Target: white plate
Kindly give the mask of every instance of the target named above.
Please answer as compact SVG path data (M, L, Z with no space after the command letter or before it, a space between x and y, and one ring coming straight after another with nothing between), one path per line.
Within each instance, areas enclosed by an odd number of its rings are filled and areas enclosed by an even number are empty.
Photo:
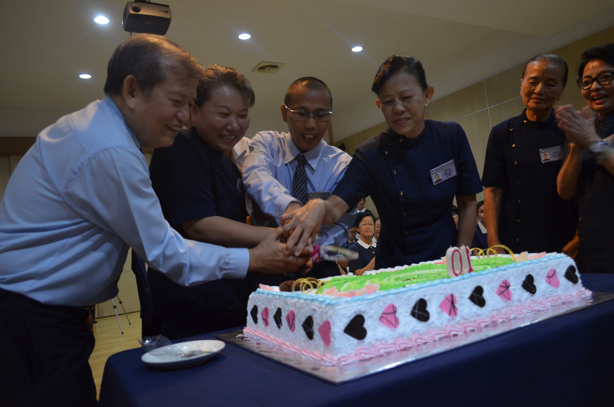
M202 363L215 355L225 347L225 343L218 340L198 340L170 345L155 349L144 354L141 359L147 365L164 368L180 368L192 366Z

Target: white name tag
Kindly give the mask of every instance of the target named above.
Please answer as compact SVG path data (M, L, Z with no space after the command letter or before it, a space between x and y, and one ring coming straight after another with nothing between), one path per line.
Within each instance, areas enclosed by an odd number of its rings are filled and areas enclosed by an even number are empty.
M539 150L540 159L542 163L544 163L556 161L560 161L562 158L562 150L561 146L553 146L555 147L544 148Z
M456 176L457 175L454 160L450 160L450 161L443 164L435 168L430 170L431 180L432 178L433 185L436 185L447 180Z

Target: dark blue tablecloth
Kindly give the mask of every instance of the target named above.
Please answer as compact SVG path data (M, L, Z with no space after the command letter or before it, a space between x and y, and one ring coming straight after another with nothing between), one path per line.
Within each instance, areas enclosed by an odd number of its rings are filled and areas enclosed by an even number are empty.
M218 357L205 364L181 370L167 371L148 368L140 359L143 353L140 348L112 355L106 363L99 400L103 407L223 406L327 406L398 405L445 406L565 406L614 405L614 301L608 301L582 310L525 327L467 346L420 360L377 374L339 385L331 384L233 345L227 345ZM614 292L614 275L586 275L582 277L585 286L594 292ZM190 339L214 339L215 334L207 334Z

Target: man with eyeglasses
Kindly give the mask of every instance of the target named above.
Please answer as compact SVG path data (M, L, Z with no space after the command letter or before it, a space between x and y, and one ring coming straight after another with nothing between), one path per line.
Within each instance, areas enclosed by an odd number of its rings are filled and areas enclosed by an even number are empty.
M282 215L305 204L310 199L319 198L326 199L343 176L352 157L335 147L328 145L323 139L330 125L332 113L332 95L327 85L322 81L313 77L304 77L296 80L288 88L281 109L282 119L287 123L289 132L261 131L254 136L250 144L249 152L245 159L243 177L248 195L264 214L270 216L270 223L278 224ZM342 219L337 223L320 229L315 244L324 245L331 244L342 246L347 240L349 219ZM318 278L339 274L337 265L333 262L322 262L315 264L311 275Z
M587 273L614 273L614 213L612 209L614 205L614 104L614 43L588 49L582 54L578 72L578 84L587 105L580 113L570 105L559 107L556 115L559 127L564 130L570 142L568 154L558 176L557 187L559 195L565 199L578 198L579 213L578 232L580 247L576 261L581 271Z

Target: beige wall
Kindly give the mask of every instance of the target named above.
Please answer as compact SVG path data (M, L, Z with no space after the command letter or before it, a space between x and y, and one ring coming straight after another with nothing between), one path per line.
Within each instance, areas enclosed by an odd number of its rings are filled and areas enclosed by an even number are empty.
M483 166L486 147L490 130L493 126L511 117L519 115L524 107L519 94L520 80L524 63L504 72L475 84L453 94L437 99L437 89L435 84L435 100L428 108L425 114L427 119L458 122L466 132L481 176ZM580 109L585 103L575 82L578 68L579 57L584 50L590 47L612 42L614 38L614 26L603 31L559 49L550 51L564 58L569 66L569 80L560 104L571 104ZM351 154L358 145L376 135L387 127L385 123L379 125L341 140L335 140L335 145L345 144L347 152ZM482 193L478 195L478 200L483 199Z

